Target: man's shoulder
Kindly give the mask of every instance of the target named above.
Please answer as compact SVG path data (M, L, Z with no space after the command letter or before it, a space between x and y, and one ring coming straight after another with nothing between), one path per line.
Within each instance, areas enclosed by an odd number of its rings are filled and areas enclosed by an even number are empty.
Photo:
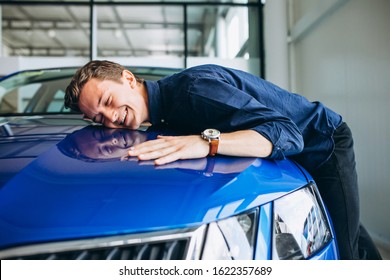
M182 73L198 73L196 72L205 73L219 71L221 71L228 68L223 66L215 64L202 64L200 65L196 65L188 68L182 71Z
M211 79L209 78L215 79L219 77L223 77L227 75L228 73L227 68L223 66L215 64L201 64L203 65L198 65L190 67L177 74L178 77L186 79L193 82L202 80L203 79Z

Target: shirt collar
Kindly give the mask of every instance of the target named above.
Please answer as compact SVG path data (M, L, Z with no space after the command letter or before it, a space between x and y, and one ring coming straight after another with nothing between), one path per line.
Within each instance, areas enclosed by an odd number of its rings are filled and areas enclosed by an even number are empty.
M147 81L146 79L145 84L147 89L148 99L148 103L149 115L151 124L157 124L161 123L162 115L162 99L160 89L157 81Z

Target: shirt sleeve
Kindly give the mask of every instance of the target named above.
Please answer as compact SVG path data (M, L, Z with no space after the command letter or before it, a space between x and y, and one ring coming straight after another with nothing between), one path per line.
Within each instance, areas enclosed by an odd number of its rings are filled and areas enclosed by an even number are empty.
M224 132L251 129L259 133L268 139L273 145L273 150L269 158L276 159L283 159L287 156L297 154L302 151L304 144L302 135L296 124L289 118L283 115L276 110L271 108L274 102L284 102L271 99L266 89L259 86L255 94L251 94L254 88L241 88L226 81L213 78L202 78L202 81L197 81L191 89L191 93L193 102L192 106L200 118L203 117L206 121L215 120L214 126Z

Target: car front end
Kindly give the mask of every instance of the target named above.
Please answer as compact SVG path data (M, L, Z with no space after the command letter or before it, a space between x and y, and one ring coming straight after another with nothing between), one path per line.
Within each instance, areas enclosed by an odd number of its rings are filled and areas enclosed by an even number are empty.
M64 90L76 68L29 70L6 76L0 83L0 259L189 259L193 260L222 259L338 259L337 244L331 221L314 181L302 167L288 159L279 161L263 159L220 156L178 161L164 166L156 166L151 162L138 160L127 156L127 151L133 144L156 138L158 134L170 134L165 131L154 131L152 127L137 131L105 128L83 120L81 115L63 107ZM140 76L149 79L156 79L177 70L138 68Z
M58 259L120 259L124 258L137 259L320 259L337 258L337 249L331 224L314 183L302 168L290 160L276 161L254 158L215 157L181 161L163 166L156 166L150 162L140 162L126 155L126 151L133 142L152 138L161 132L120 130L107 129L99 126L88 126L72 133L30 162L3 186L0 193L1 246L0 258Z

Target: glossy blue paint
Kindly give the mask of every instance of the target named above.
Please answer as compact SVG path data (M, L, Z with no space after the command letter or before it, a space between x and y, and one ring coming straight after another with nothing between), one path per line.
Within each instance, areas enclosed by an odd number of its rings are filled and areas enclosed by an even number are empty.
M83 129L62 140L59 145L53 147L40 155L7 183L0 191L0 247L5 248L9 246L39 242L149 231L194 226L233 215L266 203L306 184L306 178L292 161L274 161L251 158L217 157L205 159L180 161L167 166L157 167L150 162L140 162L123 154L134 141L157 136L155 132L134 132L92 127ZM63 154L64 147L70 147L77 158L70 157L70 152ZM207 168L207 164L214 167L211 173ZM85 152L89 146L93 151Z
M255 259L264 260L271 259L272 246L272 228L273 220L272 207L272 203L268 203L261 206L260 211L258 229L259 234L258 234L257 238L255 254Z

